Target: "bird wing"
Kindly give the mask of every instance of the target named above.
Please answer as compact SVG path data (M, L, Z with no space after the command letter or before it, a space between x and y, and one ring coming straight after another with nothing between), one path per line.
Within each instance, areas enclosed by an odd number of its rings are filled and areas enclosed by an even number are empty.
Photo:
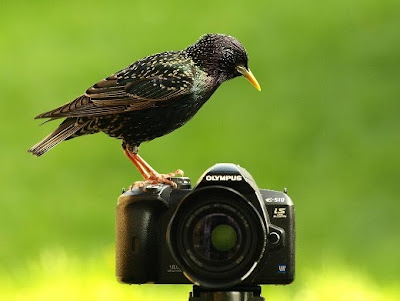
M176 52L168 52L147 57L136 62L124 69L95 84L82 95L71 102L53 110L46 112L35 117L36 118L48 118L55 119L65 117L73 117L88 116L92 117L145 109L161 105L164 101L171 100L190 93L193 86L193 80L195 69L192 61Z

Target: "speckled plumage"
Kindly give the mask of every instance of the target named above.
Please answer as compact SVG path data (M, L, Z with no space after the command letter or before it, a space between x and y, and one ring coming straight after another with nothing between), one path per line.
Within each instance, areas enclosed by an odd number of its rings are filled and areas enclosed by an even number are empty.
M155 54L141 59L90 87L85 93L69 103L48 112L39 115L35 118L48 118L52 119L66 118L55 131L28 150L35 155L40 156L62 141L82 135L104 132L110 136L123 140L123 147L136 154L140 144L144 141L148 141L166 134L180 127L193 117L200 108L210 97L222 82L242 74L237 71L237 66L241 66L247 70L247 55L245 50L238 40L229 36L218 34L203 35L196 43L181 51L172 51Z

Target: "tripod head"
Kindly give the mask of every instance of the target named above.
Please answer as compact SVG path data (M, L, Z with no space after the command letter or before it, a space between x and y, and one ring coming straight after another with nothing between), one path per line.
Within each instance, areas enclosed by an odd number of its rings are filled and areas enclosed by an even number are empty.
M261 295L261 286L257 285L253 286L238 286L227 289L205 289L198 286L194 285L193 290L190 294L189 301L266 301Z

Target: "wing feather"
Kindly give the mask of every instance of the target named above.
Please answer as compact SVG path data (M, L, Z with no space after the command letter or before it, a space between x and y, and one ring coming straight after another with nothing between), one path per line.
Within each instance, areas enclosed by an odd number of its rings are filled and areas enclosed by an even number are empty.
M85 94L80 96L71 102L53 110L46 112L35 117L36 118L49 118L54 119L66 117L99 116L111 114L122 113L135 110L140 110L157 106L163 101L171 100L190 93L193 86L193 80L195 69L192 61L178 52L168 52L150 56L136 62L124 69L102 80L86 90Z

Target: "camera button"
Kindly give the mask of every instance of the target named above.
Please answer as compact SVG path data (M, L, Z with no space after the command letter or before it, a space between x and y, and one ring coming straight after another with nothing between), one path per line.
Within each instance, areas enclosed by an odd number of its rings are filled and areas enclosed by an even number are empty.
M280 237L279 233L275 232L271 232L268 236L268 240L273 244L275 244L279 243L280 239Z
M149 185L148 185L144 187L143 186L143 191L147 193L155 194L159 192L160 190L160 185L158 184L151 184Z

